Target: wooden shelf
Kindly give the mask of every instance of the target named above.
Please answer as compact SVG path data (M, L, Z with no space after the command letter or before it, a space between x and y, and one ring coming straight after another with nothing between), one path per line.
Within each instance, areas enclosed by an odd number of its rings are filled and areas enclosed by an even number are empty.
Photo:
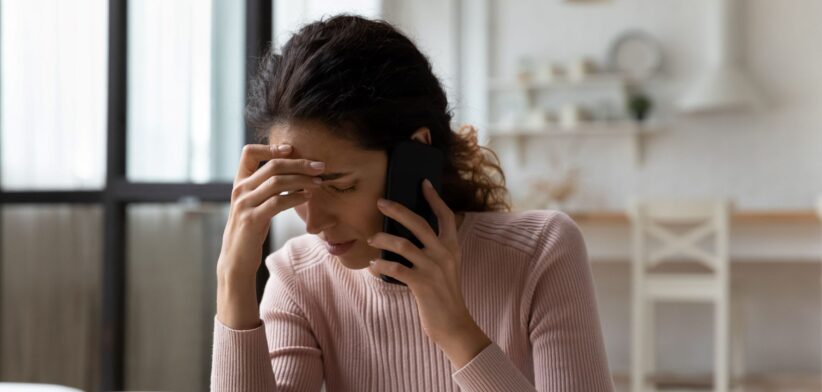
M813 223L822 222L822 220L813 209L800 209L798 210L739 210L731 212L731 220L735 223L778 222L801 223ZM579 223L614 223L627 224L629 221L627 213L619 211L592 211L590 212L568 212L569 216Z
M645 138L662 132L659 127L647 127L632 121L620 121L618 122L590 122L571 127L563 127L559 125L550 125L541 127L517 126L488 126L490 141L505 139L513 139L517 143L520 165L525 163L525 147L529 138L556 137L627 137L634 138L632 143L634 161L636 165L641 165L644 159L644 152Z
M643 133L654 133L658 131L654 128L647 128L631 121L601 122L593 122L593 121L570 127L566 127L559 125L549 125L537 127L533 126L505 126L493 125L488 127L491 138L545 136L571 137L582 136L609 136L632 135Z
M611 87L622 88L625 84L625 80L619 74L613 73L598 73L587 76L583 79L577 80L561 77L554 80L536 80L521 81L506 79L490 79L488 86L491 91L521 91L545 89L561 89L592 88Z

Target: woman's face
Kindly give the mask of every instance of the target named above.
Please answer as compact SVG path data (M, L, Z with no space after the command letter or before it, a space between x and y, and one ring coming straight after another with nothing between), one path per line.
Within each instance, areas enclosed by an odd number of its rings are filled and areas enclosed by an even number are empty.
M387 166L387 154L383 151L372 151L361 149L352 142L333 135L328 127L316 122L298 121L283 125L274 126L269 133L269 143L274 144L289 144L293 148L288 158L308 159L326 163L325 171L319 176L325 181L307 202L295 207L296 212L305 223L307 232L318 236L326 242L340 243L353 240L354 244L344 253L336 256L345 267L356 269L368 267L368 261L379 256L379 250L368 246L365 239L382 230L382 216L375 203L384 193L385 177Z

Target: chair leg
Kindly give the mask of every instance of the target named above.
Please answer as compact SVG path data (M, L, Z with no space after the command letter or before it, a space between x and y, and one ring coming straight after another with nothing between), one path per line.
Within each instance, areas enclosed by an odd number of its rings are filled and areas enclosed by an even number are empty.
M715 315L714 368L714 391L721 392L728 392L729 370L728 354L729 348L729 325L728 296L720 296L715 304Z
M731 337L731 373L732 375L731 384L737 384L742 385L746 376L746 336L744 304L742 300L731 300L731 312L732 316L730 325ZM738 388L737 391L742 391L742 388Z
M645 360L644 356L645 350L644 334L645 324L644 310L645 306L642 300L638 294L634 293L632 304L632 317L631 328L632 332L631 343L631 392L644 392L645 378L645 373L644 368Z
M646 328L643 341L645 345L645 356L646 360L644 368L646 375L650 375L652 377L652 381L646 383L646 391L652 392L656 391L656 350L656 342L657 338L656 333L655 301L649 301L645 303L645 328Z

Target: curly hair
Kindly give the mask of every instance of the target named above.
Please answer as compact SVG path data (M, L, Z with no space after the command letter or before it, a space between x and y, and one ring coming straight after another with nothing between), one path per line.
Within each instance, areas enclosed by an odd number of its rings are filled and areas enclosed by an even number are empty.
M263 143L271 126L295 120L315 120L327 125L336 136L352 141L363 149L389 151L394 144L407 139L421 126L430 129L432 146L441 150L445 157L441 196L453 211L510 211L509 195L505 183L505 176L495 152L478 144L476 130L470 126L464 126L455 131L451 129L452 113L448 106L447 97L426 56L422 54L412 41L387 22L350 15L339 15L305 25L287 41L278 55L270 47L261 59L256 76L251 81L245 115L248 126L257 129L257 139Z

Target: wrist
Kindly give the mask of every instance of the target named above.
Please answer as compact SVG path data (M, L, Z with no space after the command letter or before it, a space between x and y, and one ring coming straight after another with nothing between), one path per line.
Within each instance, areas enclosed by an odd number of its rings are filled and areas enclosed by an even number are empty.
M441 339L437 344L450 360L455 369L460 369L468 363L489 345L493 343L475 322L458 332L454 333Z
M218 261L216 269L218 287L222 284L224 285L229 284L233 286L240 284L245 285L256 282L256 277L257 271L235 265L231 263L224 262L221 257Z

